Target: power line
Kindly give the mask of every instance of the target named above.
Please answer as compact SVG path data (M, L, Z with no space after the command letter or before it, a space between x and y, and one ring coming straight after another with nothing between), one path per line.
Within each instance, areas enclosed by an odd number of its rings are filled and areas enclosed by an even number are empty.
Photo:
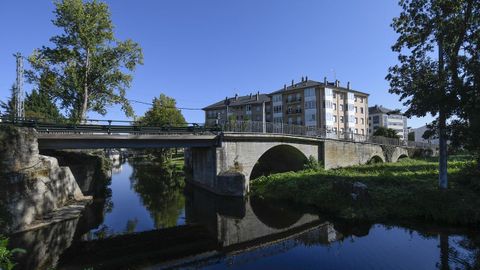
M167 106L161 106L167 108L171 108L183 110L203 110L200 108L182 107L168 106ZM128 101L132 102L146 105L153 106L153 103L149 102L140 101L136 100L131 100L129 99Z

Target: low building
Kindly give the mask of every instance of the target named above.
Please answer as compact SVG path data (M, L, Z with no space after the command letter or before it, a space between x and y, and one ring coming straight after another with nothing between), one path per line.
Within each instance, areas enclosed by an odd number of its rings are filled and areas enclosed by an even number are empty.
M240 96L237 94L233 97L227 97L223 100L210 105L204 108L205 114L205 121L206 125L212 125L230 120L245 121L256 121L260 122L264 121L269 122L271 121L271 105L270 98L265 94L260 94L258 91L256 94L252 94L245 96Z
M383 127L393 129L397 131L397 135L399 136L401 140L407 140L408 136L407 118L397 110L393 110L380 106L376 105L369 108L369 135L372 136L379 127Z
M423 136L424 134L428 129L426 125L423 126L418 128L413 129L412 131L414 132L415 138L415 142L428 143L438 145L439 143L439 139L424 139Z
M367 135L368 103L369 94L355 90L350 88L350 83L345 87L341 86L339 81L328 82L325 77L323 82L309 80L307 76L298 83L292 82L291 86L284 85L284 88L269 94L272 100L272 123L278 123L303 125L313 130L321 129L333 133L350 133L362 135Z

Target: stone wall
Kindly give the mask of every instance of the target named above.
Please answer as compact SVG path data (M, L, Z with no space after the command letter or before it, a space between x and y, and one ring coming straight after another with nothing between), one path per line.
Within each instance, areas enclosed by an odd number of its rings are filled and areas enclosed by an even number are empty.
M89 199L83 195L69 167L61 167L55 158L38 154L38 147L35 130L5 126L0 126L0 172L0 210L3 214L1 218L6 224L1 228L7 232L24 230L41 223L45 215L52 213L73 202L85 201Z
M382 147L379 145L341 141L329 140L325 140L324 144L323 159L324 164L326 169L351 166L355 165L359 165L368 163L372 158L372 157L377 156L382 159L384 163L386 160Z

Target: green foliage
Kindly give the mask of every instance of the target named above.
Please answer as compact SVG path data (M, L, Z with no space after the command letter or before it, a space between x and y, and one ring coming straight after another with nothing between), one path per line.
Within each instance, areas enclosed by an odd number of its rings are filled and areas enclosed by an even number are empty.
M182 171L176 165L169 162L160 164L144 163L141 161L131 162L133 170L130 179L134 189L140 196L143 203L149 211L151 216L155 223L155 228L163 228L175 226L185 204L184 198L182 195L182 191L185 184Z
M452 159L449 163L448 171L451 176L450 189L442 190L436 187L436 177L438 176L437 159L421 160L403 159L396 163L383 163L328 170L293 172L284 173L261 177L251 183L252 195L273 199L279 199L302 204L314 206L323 213L347 220L360 220L378 222L395 220L404 222L413 221L423 221L456 225L466 225L475 226L480 224L480 197L477 192L480 188L480 174L474 170L475 165L471 156ZM334 189L334 183L340 181L353 183L358 181L368 186L369 198L367 202L355 201L350 195L338 193Z
M44 89L51 96L58 100L61 106L68 111L68 116L77 122L85 119L88 111L93 111L103 115L107 112L106 107L113 104L119 104L127 116L133 116L133 110L125 95L132 81L132 76L129 72L133 72L136 66L143 63L142 51L139 45L131 40L120 41L115 38L109 9L106 3L96 1L68 0L54 1L55 7L53 24L64 32L49 39L54 46L37 49L28 59L33 69L26 72L28 81L37 85L39 89Z
M400 137L397 133L397 131L393 129L384 127L378 127L378 128L373 134L373 136L383 136L383 137L399 139Z
M154 126L162 126L166 125L177 126L185 126L186 122L180 110L176 106L176 100L163 94L161 94L159 98L154 98L152 108L147 111L144 116L138 119L138 122L143 125Z
M45 91L39 90L41 91L34 90L29 94L27 94L25 101L25 116L30 119L34 118L35 119L46 119L58 121L63 119L63 117L55 104Z
M455 135L450 139L480 153L480 143L476 138L480 130L479 100L480 94L480 59L479 55L480 43L480 2L473 0L399 0L402 10L401 15L393 20L392 26L399 36L392 48L398 55L399 64L390 68L387 78L390 82L390 92L398 94L408 108L406 116L424 116L428 114L438 117L435 126L438 130L437 134L440 140L440 183L441 187L446 187L447 123L448 118L455 117L450 128Z
M10 97L6 102L0 101L0 107L2 110L1 114L5 117L12 118L16 117L15 116L15 109L16 107L14 95L15 87L13 84L10 89Z
M8 247L8 238L6 238L0 235L0 269L6 270L10 270L14 268L15 264L14 262L13 264L12 258L15 253L25 253L25 250L21 249L15 249L9 250Z
M306 171L307 170L311 170L315 171L322 170L323 168L323 164L319 162L318 161L315 157L311 156L310 155L304 167Z

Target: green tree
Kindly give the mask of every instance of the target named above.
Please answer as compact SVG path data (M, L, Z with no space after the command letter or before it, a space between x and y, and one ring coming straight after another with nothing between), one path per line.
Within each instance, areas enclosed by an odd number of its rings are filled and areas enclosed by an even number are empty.
M458 98L461 88L460 78L458 76L460 68L462 46L467 36L468 28L473 12L473 6L476 0L400 0L399 4L402 9L401 15L393 20L392 27L400 35L391 50L398 53L398 59L400 63L390 68L386 78L390 81L390 92L400 95L400 100L404 100L404 104L410 108L404 113L408 116L424 116L428 114L437 117L440 154L439 165L439 187L448 188L447 171L447 120L458 111Z
M12 119L15 117L15 110L16 106L15 101L14 95L15 97L14 91L15 93L15 85L12 85L10 91L10 97L6 102L0 101L0 108L3 110L2 115L7 118Z
M174 126L184 126L186 123L185 119L180 110L176 107L176 103L175 99L169 97L163 94L161 94L158 98L154 98L152 102L152 108L147 111L144 116L139 118L138 120L142 125L157 126L169 125Z
M397 131L393 129L384 127L378 127L378 128L373 134L373 136L380 136L384 137L391 138L399 139L400 137L397 133Z
M119 104L127 116L133 116L133 110L125 95L132 81L132 73L138 64L143 64L143 58L142 51L139 45L131 40L122 41L115 39L110 13L107 4L94 0L85 2L81 0L63 0L54 2L55 7L53 24L63 30L62 34L55 36L50 39L54 46L37 49L29 58L33 70L25 72L29 82L44 86L48 90L48 94L58 100L62 108L67 110L70 118L76 121L81 121L85 119L88 111L93 111L103 115L107 112L106 107L113 104Z
M45 91L39 90L40 91L34 90L29 94L27 94L25 101L25 114L26 118L31 118L40 119L44 121L49 120L57 121L63 119L63 117L54 102L50 98Z

